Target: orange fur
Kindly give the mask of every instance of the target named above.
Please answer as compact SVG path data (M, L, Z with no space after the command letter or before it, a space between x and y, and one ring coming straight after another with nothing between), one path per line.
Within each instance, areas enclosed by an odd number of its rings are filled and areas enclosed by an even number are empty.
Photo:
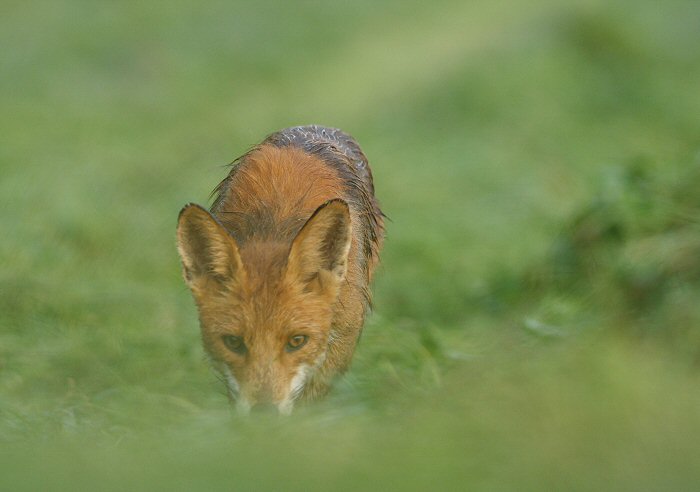
M370 303L369 286L383 238L383 217L374 197L373 183L366 159L353 139L339 131L313 126L288 129L274 134L240 159L219 187L211 213L193 204L182 209L178 223L178 246L185 278L198 307L204 347L214 363L228 381L229 394L244 408L270 402L286 414L298 399L312 399L326 393L333 377L348 367ZM303 343L296 350L293 343Z

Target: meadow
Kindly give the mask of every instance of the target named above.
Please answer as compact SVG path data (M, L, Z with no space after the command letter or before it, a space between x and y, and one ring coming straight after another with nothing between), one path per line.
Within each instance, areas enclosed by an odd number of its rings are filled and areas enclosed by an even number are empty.
M9 0L0 15L0 325L0 490L695 490L700 480L700 25L700 3L684 0L555 1L551 0L290 2L114 2ZM391 221L374 288L374 311L366 325L352 367L325 401L298 409L290 418L235 415L222 385L203 357L195 308L181 277L174 236L178 211L187 201L207 205L210 191L227 172L226 165L273 130L309 122L338 127L356 136L372 164L378 198Z

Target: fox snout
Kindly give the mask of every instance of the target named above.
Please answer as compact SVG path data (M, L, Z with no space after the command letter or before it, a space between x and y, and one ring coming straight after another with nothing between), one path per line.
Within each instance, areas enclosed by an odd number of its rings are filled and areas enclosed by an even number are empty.
M279 379L274 380L266 378L266 379L254 381L249 384L243 384L241 389L233 398L239 413L246 414L252 411L257 412L277 412L283 415L291 414L303 384L296 376L286 384L281 385L275 384Z
M282 413L279 408L279 406L272 403L265 403L263 404L259 404L253 407L253 410L257 413L265 414L269 414Z
M256 414L272 414L276 413L282 415L287 415L291 414L294 407L294 402L288 401L275 402L269 399L263 399L252 402L250 400L240 397L236 402L236 408L239 414L243 415L247 415L252 412Z

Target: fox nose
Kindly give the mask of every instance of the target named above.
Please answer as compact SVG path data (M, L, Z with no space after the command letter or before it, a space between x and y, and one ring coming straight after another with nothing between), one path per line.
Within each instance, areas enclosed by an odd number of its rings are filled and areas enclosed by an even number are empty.
M257 413L262 414L278 414L278 407L274 403L270 402L262 402L253 406L253 410Z

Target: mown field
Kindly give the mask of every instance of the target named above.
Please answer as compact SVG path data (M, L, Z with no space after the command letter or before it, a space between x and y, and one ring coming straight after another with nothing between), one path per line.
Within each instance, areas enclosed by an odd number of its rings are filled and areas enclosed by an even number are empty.
M695 490L700 482L700 6L694 1L525 1L185 2L10 1L0 9L0 318L0 490ZM312 122L343 128L359 140L373 167L378 196L391 222L375 287L375 310L366 327L352 368L323 403L299 409L291 418L239 417L229 408L222 385L203 358L194 305L181 278L174 237L177 212L189 201L206 204L210 191L226 172L225 165L275 129Z

